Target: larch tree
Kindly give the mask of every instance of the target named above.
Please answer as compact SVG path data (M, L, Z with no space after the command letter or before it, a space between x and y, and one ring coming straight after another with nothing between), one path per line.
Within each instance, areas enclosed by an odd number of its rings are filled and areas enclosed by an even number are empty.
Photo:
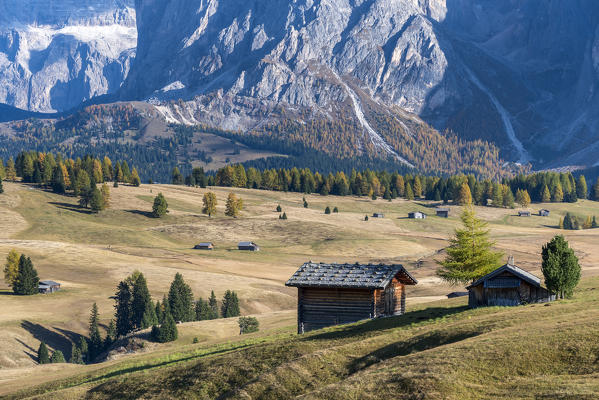
M578 259L563 236L556 236L542 248L542 270L547 288L551 291L555 293L561 298L571 297L575 288L580 281L581 269Z
M463 183L460 188L458 196L457 201L458 204L463 206L472 204L472 197L469 185L467 183Z
M599 201L599 179L598 177L596 182L593 186L591 193L591 199L595 201Z
M14 250L10 250L7 256L5 265L4 270L4 279L6 284L11 287L15 285L17 279L19 268L19 263L20 255L17 251L13 249Z
M586 199L588 195L588 189L586 179L584 175L580 175L576 181L576 192L578 199Z
M489 231L487 228L487 223L477 218L473 207L466 207L461 216L463 227L455 230L455 236L450 239L450 245L447 249L447 255L444 261L438 261L440 267L437 271L437 275L447 282L454 284L469 283L491 272L500 266L500 261L503 255L501 252L494 252L492 248L494 244L489 238Z
M208 192L204 194L203 199L203 206L202 213L207 215L210 217L217 214L216 213L217 199L215 194L212 192Z
M516 193L516 201L520 206L524 207L528 207L531 203L531 199L529 194L527 190L522 190L518 189Z
M97 213L103 210L105 206L105 202L101 192L97 187L94 187L91 192L91 197L89 201L90 208L93 213Z
M101 188L101 193L103 201L103 209L107 209L110 208L110 190L107 184L105 183L104 182Z
M235 194L231 192L228 196L226 204L225 215L235 218L239 215L240 210L242 209L243 203L241 198L238 199L236 195Z
M541 202L543 203L547 203L551 201L551 195L547 186L548 185L544 185L541 196Z

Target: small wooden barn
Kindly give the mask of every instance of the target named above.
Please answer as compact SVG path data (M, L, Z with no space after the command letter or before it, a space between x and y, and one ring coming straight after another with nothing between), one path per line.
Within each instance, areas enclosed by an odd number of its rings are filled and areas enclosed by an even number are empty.
M373 213L372 217L375 218L384 218L384 214L382 213Z
M329 264L308 262L300 267L294 275L287 281L286 286L298 287L298 334L329 326L385 316L399 315L405 313L405 285L414 285L418 282L406 271L402 265L344 264Z
M194 248L194 249L199 250L213 250L214 248L214 244L210 242L204 242L197 244Z
M48 280L44 280L46 281L40 281L38 287L38 292L42 294L48 294L56 292L60 290L61 286L61 284L54 281Z
M449 217L450 209L448 208L437 208L436 211L436 215L439 217L447 218Z
M556 300L556 295L552 293L541 285L541 280L534 275L510 263L508 263L471 284L468 288L469 296L469 306L472 308L483 306L515 306L523 304L548 302Z
M539 216L546 217L550 216L550 211L546 209L542 209L540 210L539 211Z
M519 217L531 217L531 212L529 211L519 211L518 213Z
M247 251L258 251L261 249L260 248L256 243L249 241L238 242L238 250Z
M416 212L411 212L408 214L408 218L413 219L426 219L427 215L425 213L418 211Z

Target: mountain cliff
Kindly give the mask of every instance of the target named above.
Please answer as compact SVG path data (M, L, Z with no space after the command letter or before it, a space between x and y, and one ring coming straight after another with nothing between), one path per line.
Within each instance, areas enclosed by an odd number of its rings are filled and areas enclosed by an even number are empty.
M68 110L93 97L117 91L128 74L130 63L135 54L137 39L135 11L133 0L3 0L0 4L0 102L26 110L48 112Z

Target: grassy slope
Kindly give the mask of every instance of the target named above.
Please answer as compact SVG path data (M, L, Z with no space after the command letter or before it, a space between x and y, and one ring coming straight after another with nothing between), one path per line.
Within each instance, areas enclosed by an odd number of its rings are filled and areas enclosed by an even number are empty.
M71 397L136 399L141 398L249 398L274 399L287 398L350 399L385 398L418 399L470 399L493 398L529 399L592 399L599 390L599 345L596 340L599 334L599 279L593 278L585 281L573 299L545 305L531 305L513 308L498 307L468 310L463 299L440 302L415 309L402 316L338 327L300 336L285 334L216 347L199 348L193 353L174 355L170 360L162 359L135 368L125 365L110 372L75 378L31 391L19 393L17 397L46 393L42 398Z
M33 354L41 339L69 355L71 338L84 333L91 303L97 302L105 325L112 314L112 296L116 283L137 268L147 276L153 298L162 298L175 272L182 272L197 296L207 297L213 288L219 298L226 288L240 292L243 314L257 314L263 330L249 341L266 341L266 354L275 351L269 361L256 361L255 355L221 355L219 360L231 364L231 371L206 370L208 380L226 393L234 379L253 379L257 383L244 389L258 398L265 379L273 379L273 389L293 392L291 386L298 384L297 392L312 391L322 397L353 396L367 386L372 373L375 381L398 374L384 362L364 368L353 368L348 360L359 359L395 342L417 340L429 318L441 313L451 313L455 319L504 311L496 309L455 314L455 302L431 304L432 309L394 320L376 321L357 329L357 336L340 342L338 337L311 342L292 337L295 321L295 292L282 284L306 260L327 261L401 262L419 279L419 284L408 291L408 305L412 311L420 302L435 300L456 289L442 284L434 277L435 261L458 221L459 208L453 206L451 219L431 217L424 221L406 220L406 212L418 209L432 213L434 204L422 202L372 200L363 198L308 195L309 209L302 208L302 194L233 189L247 205L241 217L235 220L221 216L229 189L215 189L219 202L219 216L211 219L201 215L201 196L206 190L160 185L112 189L113 208L98 215L87 214L74 205L77 200L5 182L6 193L0 196L0 255L15 247L31 256L42 278L62 281L65 291L49 297L37 296L27 299L8 295L7 289L0 285L0 396L46 381L82 383L79 373L95 378L95 385L130 368L151 371L148 382L170 378L152 370L157 364L169 369L190 356L202 365L213 365L202 355L240 340L234 319L181 325L181 338L170 345L151 345L145 352L102 364L82 367L70 365L36 366ZM552 210L552 217L517 218L514 210L476 208L480 216L489 222L498 247L515 256L519 265L538 274L540 246L560 231L554 228L566 210L584 215L599 214L599 203L583 201L576 204L533 205L533 209L546 207ZM581 261L585 279L599 275L599 230L566 232ZM170 204L171 214L161 220L146 217L156 192L163 191ZM400 358L411 372L430 366L419 358L442 350L437 348ZM253 254L234 251L238 240L256 240L264 251ZM388 337L369 328L386 327L408 321L418 325L394 330L398 333ZM190 248L201 240L212 240L218 245L214 252L197 252ZM91 385L87 383L59 393L61 397L81 397ZM364 222L362 217L377 210L386 213L386 219ZM274 208L280 203L290 219L280 222ZM302 361L306 355L312 364L288 363L287 352ZM326 206L338 206L341 213L326 216L322 213ZM270 376L267 371L269 365L281 366L281 376ZM361 347L360 335L373 336L370 347ZM473 343L486 335L470 337L468 333L461 345ZM332 375L320 384L321 376L312 370L323 367L323 373ZM335 372L327 372L329 364L315 361L323 353ZM441 335L454 337L451 323ZM343 357L327 353L336 345ZM593 304L575 303L576 307L593 309ZM576 301L593 300L591 291ZM530 306L533 311L554 310L555 305L543 309ZM432 374L449 373L436 366ZM586 328L583 318L572 324ZM199 345L190 344L195 336L201 340ZM537 320L536 314L521 321ZM285 357L277 359L277 347ZM248 364L235 364L238 357ZM427 379L418 376L418 386ZM113 390L115 383L103 390Z

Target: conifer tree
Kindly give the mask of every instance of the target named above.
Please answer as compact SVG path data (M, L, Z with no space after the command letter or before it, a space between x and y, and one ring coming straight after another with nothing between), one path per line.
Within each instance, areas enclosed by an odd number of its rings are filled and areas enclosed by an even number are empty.
M598 177L596 182L593 186L591 193L591 199L595 201L599 201L599 179Z
M106 336L104 342L104 347L107 348L109 347L116 341L117 337L117 332L116 325L114 319L112 319L109 324L107 330Z
M51 363L65 363L65 359L63 354L60 350L56 350L52 355L51 359L50 360Z
M103 201L102 209L106 209L110 208L110 190L107 184L105 183L104 182L101 188L101 193Z
M509 208L514 208L514 196L510 188L506 185L503 186L504 189L503 198L503 206Z
M415 177L414 179L413 188L413 193L415 198L419 198L422 197L422 186L421 181L419 177Z
M8 286L13 287L16 282L18 275L20 254L13 249L9 251L6 261L4 269L4 278L5 282Z
M239 301L237 295L234 291L227 290L224 295L223 300L221 304L221 315L225 318L235 317L240 315Z
M555 293L561 298L571 297L575 288L580 280L581 270L578 260L574 253L563 236L559 235L553 238L550 242L543 246L542 251L542 270L547 288L551 291Z
M149 325L144 326L143 322L144 316L148 310L149 305L153 307L151 303L151 297L147 286L147 282L143 274L140 272L137 276L133 285L131 305L131 321L134 328L141 329L146 328L158 322L151 321Z
M333 213L339 213L339 211L338 207L335 206L333 210Z
M303 207L305 208L309 208L309 204L308 203L304 198L303 203Z
M168 204L165 198L162 193L159 193L155 198L154 200L152 212L152 216L156 218L160 218L164 216L168 211Z
M209 305L212 311L212 315L214 316L214 319L219 318L219 311L216 297L214 291L211 291L211 295L209 299Z
M66 192L67 187L63 173L63 170L61 165L57 165L59 166L55 167L53 172L52 179L52 189L54 193L63 194Z
M246 334L256 332L259 330L259 324L258 320L254 317L240 317L238 321L238 324L240 328L240 334Z
M22 254L19 260L18 273L13 288L14 293L20 295L33 295L38 293L39 279L36 271L30 258Z
M147 303L145 312L144 312L141 324L141 329L146 329L154 325L158 324L158 320L155 307L152 301L151 300Z
M48 349L45 343L41 342L37 353L38 357L38 363L41 364L46 364L50 363L50 359Z
M576 183L576 190L577 198L580 199L586 199L588 194L588 189L586 180L584 175L580 175L577 180Z
M286 212L283 212L282 216L281 217L282 220L287 220L288 218Z
M520 206L524 207L528 207L531 203L531 199L527 191L518 189L516 195L516 201Z
M97 304L93 303L89 321L89 333L90 341L89 339L88 358L89 361L93 361L99 354L102 350L102 340L99 329L99 318Z
M168 300L170 311L170 315L177 321L186 322L194 320L195 312L192 291L188 284L185 283L183 277L180 273L176 273L175 277L170 287L168 295Z
M364 221L368 221L369 219L368 215L365 215L364 220Z
M493 186L493 194L492 201L493 207L502 207L503 205L503 190L500 184L496 182Z
M130 181L131 185L138 187L141 185L141 180L138 173L137 169L134 167L131 174Z
M72 343L71 350L71 356L69 362L73 364L83 364L83 356L79 347L74 343Z
M592 225L592 220L591 216L587 216L587 217L583 225L583 229L591 229Z
M592 227L593 229L598 227L597 220L596 222L596 218L594 215L592 221L591 225L591 229Z
M155 340L161 343L165 343L177 340L178 336L178 330L176 325L175 320L171 314L167 312L164 323L156 330L153 328L152 332Z
M458 196L457 201L458 204L463 206L472 204L472 197L470 189L467 183L463 183L460 188Z
M206 214L210 217L217 214L216 213L217 199L215 194L212 192L208 192L204 194L203 199L203 205L202 214Z
M234 193L229 193L227 200L226 205L225 215L236 218L239 214L240 210L242 209L243 203L242 199L237 197Z
M561 184L558 183L555 187L555 188L552 195L552 202L562 202L564 199L564 195Z
M96 187L92 189L90 198L89 203L91 210L93 213L97 213L103 210L105 205L104 199L100 190Z
M551 201L551 196L548 188L547 185L544 185L543 190L541 196L541 202L543 203L547 203Z
M159 324L163 322L163 314L164 312L162 303L158 300L155 305L155 314L157 318L157 320Z
M118 286L115 296L116 305L115 306L116 311L115 315L117 335L122 336L127 335L132 329L132 320L131 303L132 297L129 285L125 281L121 281Z
M281 211L282 213L282 208L280 204L278 206L277 204L276 211L280 213Z
M406 181L405 188L405 196L406 200L414 200L414 193L412 187L409 182Z
M324 213L328 215L329 214L331 214L331 210L329 206L328 205L325 209Z
M461 219L464 227L455 230L455 235L450 241L451 246L447 248L447 256L444 261L437 262L441 266L436 274L444 280L453 284L465 283L469 283L487 274L497 268L503 253L492 251L493 242L489 240L489 231L486 229L488 224L477 218L472 207L466 207L461 215Z
M171 183L174 185L182 185L184 184L184 180L183 176L180 172L178 168L179 167L174 167L172 173Z

